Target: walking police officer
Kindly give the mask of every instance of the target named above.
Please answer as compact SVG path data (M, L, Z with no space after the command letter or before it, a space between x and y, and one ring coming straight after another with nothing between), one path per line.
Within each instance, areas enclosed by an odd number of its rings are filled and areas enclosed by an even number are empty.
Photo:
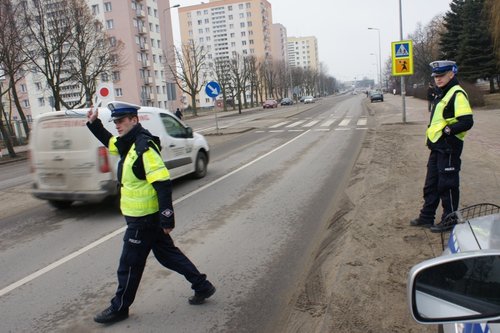
M87 125L90 130L109 150L110 154L120 155L117 174L120 185L120 209L125 218L127 226L123 240L123 247L118 270L118 287L109 307L94 317L97 323L112 323L127 319L129 312L129 308L133 302L144 270L147 258L151 250L162 265L183 275L190 283L195 293L189 300L190 304L201 304L215 293L215 288L185 255L175 246L170 234L175 225L175 219L172 201L172 186L169 173L159 152L161 148L160 139L153 135L139 123L138 112L139 106L122 102L112 102L107 104L119 135L115 137L104 128L99 118L97 109L88 111L87 116L88 120Z
M460 157L462 152L465 134L473 125L472 111L466 93L459 83L456 77L458 70L455 61L441 60L430 63L438 94L434 102L429 124L426 133L427 145L430 151L427 167L427 173L423 190L424 202L418 218L411 220L410 225L430 227L432 232L439 232L448 230L453 226L441 224L433 225L437 208L440 201L443 209L441 221L449 214L457 210L459 203L459 173L461 165Z

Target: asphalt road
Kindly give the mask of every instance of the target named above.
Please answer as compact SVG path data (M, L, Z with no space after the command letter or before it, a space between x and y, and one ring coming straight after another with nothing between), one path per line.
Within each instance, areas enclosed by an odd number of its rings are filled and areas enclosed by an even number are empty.
M102 205L76 205L67 211L54 210L44 203L29 197L28 184L12 186L8 182L9 177L0 178L0 192L16 201L33 201L28 207L21 209L2 205L11 212L0 215L0 309L0 331L5 332L101 332L272 332L289 300L310 262L310 254L318 245L317 240L331 217L337 193L341 193L371 121L362 106L363 97L358 95L327 98L308 106L295 106L218 118L217 130L212 117L188 120L191 126L207 134L212 149L208 175L202 180L182 179L173 183L177 227L172 234L177 244L219 289L204 306L190 306L186 300L191 294L189 284L176 274L165 269L151 256L129 319L107 328L94 323L92 318L95 313L107 307L116 287L116 270L124 227L123 219L114 207ZM16 173L28 165L16 163L19 169L9 167L8 171L18 182L24 177ZM0 165L0 175L8 169Z

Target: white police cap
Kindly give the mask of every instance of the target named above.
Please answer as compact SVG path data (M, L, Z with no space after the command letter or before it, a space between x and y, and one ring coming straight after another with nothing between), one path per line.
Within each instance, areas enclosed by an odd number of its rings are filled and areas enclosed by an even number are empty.
M130 115L137 116L137 112L140 108L140 106L134 104L118 101L113 101L109 103L108 104L108 108L111 112L111 117L110 121L113 121Z
M449 71L451 71L456 74L458 72L458 68L456 64L456 62L448 60L439 60L430 63L431 68L432 72L431 76L436 76L441 75Z

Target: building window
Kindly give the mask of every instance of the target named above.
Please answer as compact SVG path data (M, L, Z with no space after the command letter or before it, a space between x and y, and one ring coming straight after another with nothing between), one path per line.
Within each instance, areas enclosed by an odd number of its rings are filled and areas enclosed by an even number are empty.
M244 31L242 31L241 34L242 37L245 37L246 36L246 32Z
M104 4L104 8L105 12L111 12L112 10L112 6L111 2L105 2Z
M114 25L114 21L111 19L110 20L106 20L106 28L109 29L113 29Z
M241 22L240 25L241 28L244 28L245 27L245 23L243 22Z
M247 9L251 8L251 3L246 3L246 7Z
M38 103L40 107L46 106L45 105L45 99L43 97L39 97L41 98L38 98Z
M239 6L239 9L243 9L244 8L244 4L239 4L238 8Z
M31 107L30 106L29 100L23 100L23 107L27 108Z
M123 96L122 88L115 88L115 96L119 97L122 96Z
M99 14L99 7L96 3L96 5L92 5L92 11L93 15L95 15Z
M228 6L228 11L232 11L233 9L232 5Z
M120 81L120 73L119 71L115 71L112 73L112 77L113 81Z
M36 82L35 84L36 88L38 91L42 90L42 84L40 82Z
M240 13L239 16L240 19L244 18L244 14L242 13Z
M248 44L247 43L246 41L242 41L242 45L244 46Z
M233 15L229 15L228 18L228 20L233 20Z
M252 27L252 21L248 21L247 24L248 27Z
M201 19L197 21L198 26L199 25L202 25L202 20Z
M109 80L109 77L107 73L102 73L101 76L101 81L106 82L110 81Z
M21 84L20 89L21 87L21 92L27 92L27 88L25 84Z

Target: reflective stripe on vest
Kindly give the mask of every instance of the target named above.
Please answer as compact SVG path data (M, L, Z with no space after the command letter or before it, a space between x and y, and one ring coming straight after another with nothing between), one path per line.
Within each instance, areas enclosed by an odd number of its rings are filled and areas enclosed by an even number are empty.
M468 102L465 91L458 84L450 89L447 93L436 106L433 115L431 122L426 132L426 135L429 140L435 144L443 134L442 131L448 125L452 125L458 122L457 117L472 114L472 111ZM458 94L456 95L454 108L455 108L454 117L445 119L443 113L449 101L456 92L460 92L464 95ZM466 132L462 132L455 135L459 139L463 140L465 136Z

